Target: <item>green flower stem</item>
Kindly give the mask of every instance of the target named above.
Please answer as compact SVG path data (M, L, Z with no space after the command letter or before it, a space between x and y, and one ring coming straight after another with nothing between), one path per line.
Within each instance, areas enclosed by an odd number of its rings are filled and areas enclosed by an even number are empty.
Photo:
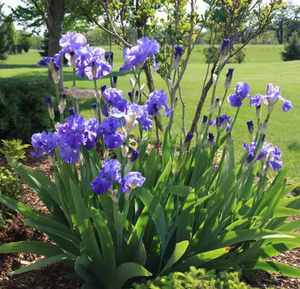
M170 96L171 100L171 114L169 120L169 122L167 128L170 139L172 138L171 129L174 121L175 103L176 89L175 91L174 84L175 82L177 69L175 69L173 77L172 85L171 89L169 89Z
M230 134L235 123L237 119L238 115L240 111L240 107L238 107L238 108L235 115L234 119L231 126L230 127L228 134Z
M222 109L226 96L228 92L228 89L226 89L222 99L221 101L221 105L219 107L218 112L217 119L219 119L221 114ZM218 144L220 137L221 134L219 125L217 123L217 133L216 142L216 146L218 146Z
M98 122L100 124L102 120L101 119L101 103L100 98L99 100L96 96L97 105ZM96 79L92 80L94 81L94 85L95 93L97 96L98 92L98 91Z
M78 107L78 100L71 95L72 99L73 107L75 111L75 113L80 113L77 111ZM73 68L73 88L77 87L76 86L76 81L75 68Z
M211 103L209 116L206 124L204 133L202 139L201 147L203 146L205 141L206 141L210 122L211 122L213 112L211 111L211 107L213 104L215 100L215 98L216 90L219 79L219 72L217 72L217 77L213 87L213 90L211 99Z

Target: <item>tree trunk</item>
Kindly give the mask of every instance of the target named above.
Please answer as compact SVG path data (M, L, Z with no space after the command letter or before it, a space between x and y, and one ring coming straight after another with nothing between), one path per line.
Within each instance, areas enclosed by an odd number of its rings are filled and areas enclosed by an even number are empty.
M201 112L206 98L209 91L213 83L213 76L212 74L209 80L206 84L202 91L200 99L198 103L198 104L193 121L191 126L190 131L191 132L193 133L197 131L197 125L199 121Z
M59 41L61 37L62 33L63 24L64 16L64 0L48 0L47 3L46 10L47 8L47 16L48 24L47 22L48 34L48 55L52 57L54 56L54 54L59 52L60 48ZM60 91L62 91L64 87L63 86L63 77L62 68L61 71L59 86Z

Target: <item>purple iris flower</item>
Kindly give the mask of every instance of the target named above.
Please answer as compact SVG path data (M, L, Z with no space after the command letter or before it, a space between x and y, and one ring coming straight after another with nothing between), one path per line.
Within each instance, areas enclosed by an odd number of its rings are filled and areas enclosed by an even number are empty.
M113 133L115 134L106 134L104 137L104 142L106 147L112 149L119 147L124 143L125 135L125 133L117 132Z
M50 64L51 65L52 63L55 70L59 70L61 66L60 60L60 56L59 54L55 54L54 57L45 57L37 62L37 66L42 67L47 67L51 68Z
M73 163L77 162L78 159L80 155L80 153L79 149L76 149L69 146L61 146L59 152L61 157L64 162L69 163Z
M141 187L145 181L146 180L145 177L142 176L141 173L137 172L129 172L122 181L121 183L122 187L121 189L122 193L123 193L131 189L133 189L137 187Z
M229 95L227 99L230 104L234 107L240 107L244 98L249 97L249 93L251 90L247 82L238 82L236 85L235 90L235 94L231 95Z
M37 66L42 67L48 67L48 66L52 60L54 58L50 57L45 57L43 58L37 62Z
M120 127L120 123L118 119L114 117L110 117L105 119L100 123L100 133L103 134L114 134Z
M263 101L268 107L270 112L274 107L275 103L279 100L283 102L282 109L285 113L286 112L293 108L292 103L281 96L281 91L279 86L274 87L272 83L270 83L269 85L268 83L266 95L256 95L253 97L251 97L250 104L250 106L255 107L259 107Z
M117 102L123 98L124 94L122 90L118 90L115 88L107 88L103 91L103 95L106 101L112 104L113 104Z
M102 108L101 111L104 116L108 117L109 116L108 109L108 103L105 103Z
M142 130L150 130L153 126L153 121L151 117L145 112L144 111L144 115L136 119L140 122Z
M205 114L203 117L203 119L202 123L205 124L207 122L208 118Z
M54 67L56 70L60 69L61 65L61 54L57 53L56 53L53 58L53 61Z
M97 47L91 47L88 45L82 48L77 52L78 56L76 63L77 70L76 72L78 76L82 77L85 75L91 80L98 79L102 78L110 73L112 69L111 65L105 61L105 53L104 49Z
M96 118L91 118L87 121L85 121L85 126L86 128L84 132L84 143L85 147L89 150L95 147L98 135L100 134L100 127L98 123Z
M89 121L85 120L79 115L72 115L66 118L66 123L59 125L58 129L58 135L60 150L60 154L63 160L68 163L73 163L77 161L79 157L80 153L80 147L84 145L87 149L91 149L96 145L97 138L100 133L100 128L95 118L91 118Z
M164 106L165 113L165 117L169 117L171 114L171 110L168 106L167 102L168 98L167 94L165 93L163 89L159 90L157 90L153 92L150 93L149 98L144 104L144 106L147 111L149 115L156 115L157 111L161 110Z
M153 62L155 67L155 71L159 69L158 65L157 65L155 60L155 56L159 51L159 45L157 41L153 39L150 39L147 37L140 39L137 41L137 45L130 48L125 48L124 52L123 53L123 57L126 61L120 69L121 72L125 72L128 71L134 67L142 66L144 64L148 57L153 57Z
M281 160L281 152L279 148L271 145L270 143L266 142L264 142L261 150L258 154L256 161L263 159L265 159L267 162L272 168L275 171L279 170L283 165L283 163ZM252 141L248 147L244 142L243 146L245 150L249 152L247 159L247 162L251 162L254 158L254 154L256 149L257 143Z
M140 122L143 130L148 130L153 126L153 122L151 117L149 117L147 110L142 106L135 104L132 103L127 106L126 110L122 112L115 107L111 108L110 111L110 115L117 118L123 119L125 123L124 125L127 130L129 130Z
M121 165L119 161L115 159L110 159L112 160L106 159L105 160L103 164L103 168L101 174L106 178L112 180L119 181L121 180L121 176L119 172Z
M83 34L72 32L71 31L66 34L63 35L60 40L59 43L62 48L61 53L73 53L80 49L87 41L85 36Z
M91 182L91 188L93 192L99 195L102 195L108 191L112 186L112 181L107 179L101 175L98 175L96 179L95 180Z
M284 100L284 102L282 106L282 110L285 112L286 112L293 108L292 103L290 101L286 100Z
M222 127L227 130L228 132L230 128L231 118L232 117L230 117L225 114L223 114L223 115L218 118L218 116L214 121L213 119L210 123L210 126L217 126Z
M31 143L36 152L32 153L32 157L41 157L41 156L46 154L53 155L56 147L57 147L58 143L58 137L56 132L53 133L51 132L48 133L44 131L41 133L36 133L32 135Z
M102 195L106 192L112 187L113 181L121 182L121 176L119 172L121 165L118 160L113 159L111 160L106 159L103 164L103 168L99 173L99 174L96 179L92 182L91 183L91 189L97 194Z

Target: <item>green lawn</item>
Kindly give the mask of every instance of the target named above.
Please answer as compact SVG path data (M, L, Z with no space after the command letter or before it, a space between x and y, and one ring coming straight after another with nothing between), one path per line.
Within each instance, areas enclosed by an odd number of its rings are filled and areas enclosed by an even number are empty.
M292 161L292 168L289 175L299 179L300 173L300 106L299 102L300 98L300 61L284 62L281 60L280 53L283 48L282 46L256 45L251 45L246 48L246 55L245 62L241 64L229 64L228 67L235 67L233 82L244 81L248 82L252 89L252 94L261 93L265 93L266 85L271 82L275 85L281 85L282 96L293 102L294 109L287 113L281 112L280 103L277 104L271 118L266 140L278 146L282 149L284 162ZM187 119L187 127L189 127L192 121L206 69L206 64L204 64L202 50L204 46L197 46L191 57L190 63L182 83L182 91L187 105L186 109ZM34 65L40 58L37 51L32 50L27 54L10 56L6 62L0 62L0 78L23 77L30 79L34 79L48 76L45 68L38 68ZM246 125L247 120L255 119L255 110L248 106L248 99L243 105L235 128L233 134L235 145L239 156L243 151L241 148L244 141L248 142L248 135ZM94 101L93 97L82 102L83 107L82 114L87 117L92 115L91 105ZM118 88L122 89L126 91L130 90L129 81L130 74L119 77ZM115 47L115 60L114 67L116 72L123 62L121 50ZM176 115L174 128L175 132L179 132L181 118L180 113L181 108L179 103ZM93 82L86 80L77 80L77 86L81 88L93 88ZM65 86L70 88L72 80L71 70L66 67ZM156 89L164 88L165 84L157 74L154 74ZM234 116L235 110L226 103L224 112ZM222 98L223 86L224 85L220 85L217 94ZM99 80L99 85L108 84L108 79ZM227 69L226 67L220 80L222 84ZM234 85L232 85L231 92L233 91ZM205 110L207 113L207 105Z

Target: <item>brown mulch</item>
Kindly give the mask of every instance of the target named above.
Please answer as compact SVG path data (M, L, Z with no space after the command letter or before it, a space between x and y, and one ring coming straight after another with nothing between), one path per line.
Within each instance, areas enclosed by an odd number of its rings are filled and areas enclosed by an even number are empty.
M9 273L26 265L32 264L43 259L45 257L32 254L0 254L0 289L51 289L75 289L80 288L81 285L79 281L71 278L66 278L66 276L74 272L72 268L69 268L61 264L55 264L44 267L37 270L14 276L10 276ZM0 244L18 241L31 240L35 240L49 242L49 236L23 224L21 215L17 214L14 218L12 224L6 228L0 230ZM48 214L47 209L37 195L25 185L22 185L23 193L22 192L21 202L44 214ZM25 164L42 171L51 178L53 173L51 165L47 157L44 157L40 159L32 158L30 156L30 151L29 149L27 155L23 162ZM0 165L5 165L5 161L2 155L0 158Z
M43 259L45 257L32 254L0 254L0 289L19 289L24 288L29 289L75 289L80 288L81 284L78 280L65 277L73 273L73 270L61 264L50 265L34 271L10 277L9 273L25 265L31 264ZM38 231L23 224L21 215L17 214L14 218L12 224L5 229L0 229L0 244L16 241L29 240L36 240L48 242L50 241L48 236ZM254 271L252 275L245 280L253 286L261 288L273 287L275 288L300 289L300 278L294 278L272 273L261 271ZM40 159L30 157L31 150L28 148L26 157L22 162L25 164L42 171L51 178L53 178L53 171L50 163L47 157L43 157ZM42 213L48 214L48 211L36 194L25 185L22 185L23 193L20 201ZM300 268L300 243L299 247L285 252L275 257L271 258L272 261L284 263L295 267ZM4 157L0 155L0 167L6 164ZM300 234L300 229L295 231ZM300 215L292 218L300 218Z

